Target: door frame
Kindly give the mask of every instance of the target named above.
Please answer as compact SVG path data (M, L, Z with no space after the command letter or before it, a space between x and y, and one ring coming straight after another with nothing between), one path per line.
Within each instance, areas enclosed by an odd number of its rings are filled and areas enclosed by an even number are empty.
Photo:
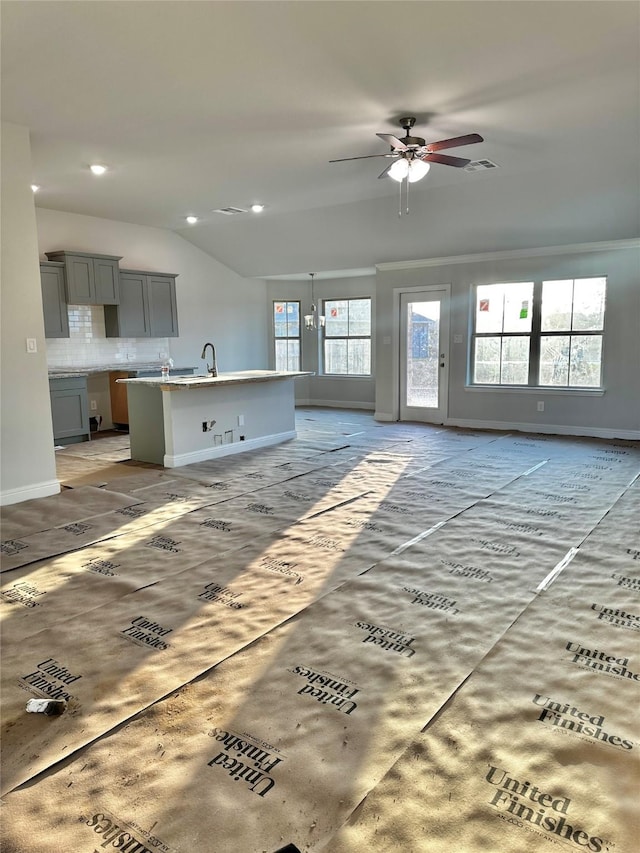
M444 375L442 381L443 403L443 414L442 423L447 423L448 417L449 383L450 372L449 367L451 347L451 283L442 283L408 287L393 288L392 356L392 383L393 405L393 421L400 421L400 405L401 383L400 378L401 362L401 299L403 295L421 292L445 292L447 303L447 322L449 334L447 339L445 368L443 370Z

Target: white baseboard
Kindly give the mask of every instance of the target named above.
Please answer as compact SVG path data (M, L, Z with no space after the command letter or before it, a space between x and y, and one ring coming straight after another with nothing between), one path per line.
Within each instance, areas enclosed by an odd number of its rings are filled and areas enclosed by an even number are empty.
M27 486L3 491L0 495L0 505L4 506L7 505L58 494L61 490L59 481L57 479Z
M380 412L376 410L374 413L374 419L377 421L390 422L394 422L398 419L391 413L385 412Z
M372 403L335 400L322 400L314 398L313 400L305 400L307 401L296 400L296 405L300 406L309 407L335 408L342 409L361 410L374 411L374 406Z
M239 442L215 446L201 450L175 455L164 454L163 464L167 469L210 460L284 442L296 438L297 434L295 430L285 432L264 436Z
M513 423L498 421L489 421L474 419L447 418L445 422L445 426L451 426L475 429L483 429L505 431L516 431L543 434L552 434L611 439L640 440L640 430L631 430L615 428L606 428L530 423Z

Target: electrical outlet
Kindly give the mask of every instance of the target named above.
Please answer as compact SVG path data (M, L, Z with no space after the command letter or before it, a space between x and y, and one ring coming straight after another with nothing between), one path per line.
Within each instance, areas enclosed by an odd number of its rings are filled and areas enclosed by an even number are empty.
M537 411L540 412L544 412L545 406L544 401L538 401L537 404Z
M90 402L90 407L91 411L97 411L97 401L92 399Z

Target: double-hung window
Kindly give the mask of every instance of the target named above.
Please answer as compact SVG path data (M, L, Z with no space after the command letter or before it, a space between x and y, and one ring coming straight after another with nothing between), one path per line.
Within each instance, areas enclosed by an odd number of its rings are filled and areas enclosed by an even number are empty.
M323 304L325 319L323 339L323 373L329 375L355 375L362 376L371 374L371 298L359 298L324 300Z
M275 349L275 369L283 371L300 371L300 301L273 301L273 314Z
M602 381L602 349L604 330L606 279L602 277L521 282L481 285L475 287L474 324L472 339L471 380L474 385L510 385L539 387L600 388Z

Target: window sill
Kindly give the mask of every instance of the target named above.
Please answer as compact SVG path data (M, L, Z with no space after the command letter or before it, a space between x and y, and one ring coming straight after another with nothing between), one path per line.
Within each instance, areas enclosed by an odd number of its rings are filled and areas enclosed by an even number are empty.
M493 392L502 393L571 396L576 396L599 397L605 394L605 388L582 388L578 387L574 388L551 386L521 386L491 385L465 385L464 390L471 392Z
M334 380L351 380L355 379L360 380L373 380L373 374L339 374L319 373L319 372L315 374L317 378L324 378Z

